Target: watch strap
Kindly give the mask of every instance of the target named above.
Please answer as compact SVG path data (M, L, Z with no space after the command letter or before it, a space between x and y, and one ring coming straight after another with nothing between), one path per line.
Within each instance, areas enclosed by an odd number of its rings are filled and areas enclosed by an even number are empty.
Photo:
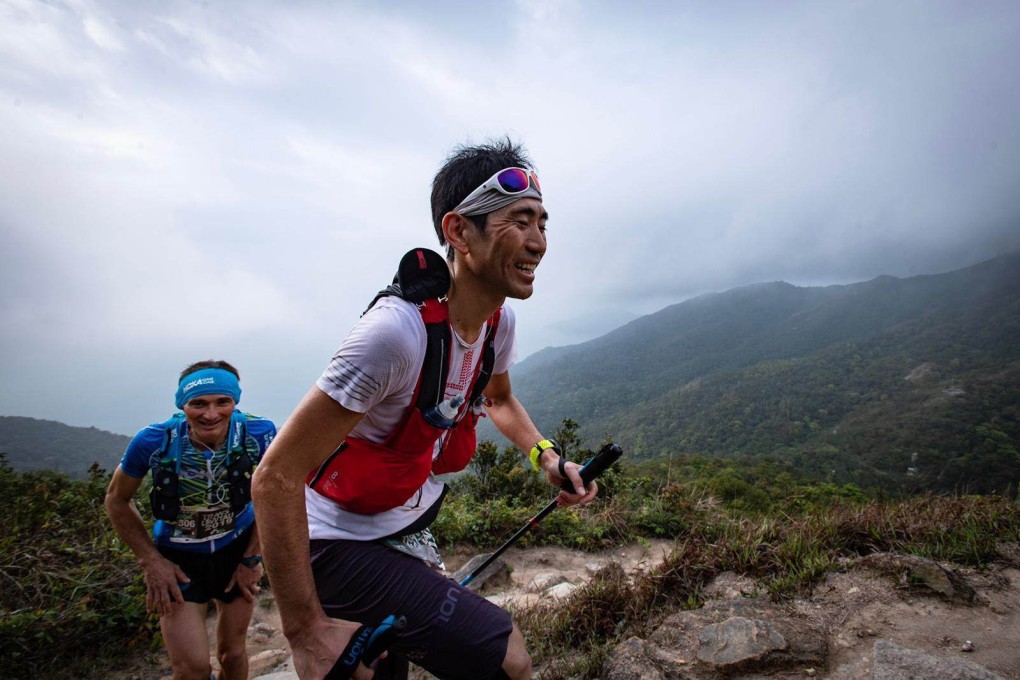
M533 468L537 471L541 471L541 467L539 463L540 458L543 452L550 449L554 450L558 455L562 456L562 451L558 444L553 440L547 439L543 439L534 445L531 450L529 457Z
M263 563L263 557L260 555L253 555L249 556L245 556L241 558L241 564L249 568L253 568L258 565Z

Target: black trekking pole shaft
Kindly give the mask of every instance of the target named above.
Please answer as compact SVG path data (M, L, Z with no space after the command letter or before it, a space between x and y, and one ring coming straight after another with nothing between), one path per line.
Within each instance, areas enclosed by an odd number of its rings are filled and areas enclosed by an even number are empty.
M503 553L521 537L540 522L557 507L557 501L553 500L532 518L507 541L486 559L483 563L462 579L459 585L466 586L471 582ZM586 487L622 455L622 450L617 444L607 444L597 454L582 467L580 474L583 482ZM575 492L569 480L565 480L560 486L569 493Z
M507 541L488 557L484 562L465 577L459 584L463 586L466 586L499 557L504 552L522 536L554 510L557 505L557 501L553 500L542 510L532 518Z

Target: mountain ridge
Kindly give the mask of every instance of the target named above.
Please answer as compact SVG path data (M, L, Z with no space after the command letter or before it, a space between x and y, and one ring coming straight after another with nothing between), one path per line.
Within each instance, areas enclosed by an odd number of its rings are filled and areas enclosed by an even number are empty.
M798 287L785 282L760 283L692 298L636 320L601 337L559 351L555 359L538 362L525 360L513 370L514 389L542 432L552 432L565 417L582 423L581 433L591 440L611 436L640 458L679 454L801 458L809 468L861 483L883 484L892 473L897 487L946 488L946 478L904 479L903 449L915 440L940 453L920 452L930 465L966 456L985 446L976 428L995 431L1005 460L1019 447L1010 390L1020 391L1020 379L1011 365L1020 358L1020 304L1020 254L1014 253L956 271L903 278L880 276L865 282L821 287ZM840 456L861 454L848 436L832 438L841 426L875 444L875 430L896 425L895 445L879 446L880 455L866 455L867 463L883 474L857 474ZM953 402L960 420L948 412L922 408L917 401L949 388L954 380L967 387ZM902 384L903 377L924 363L933 363L938 379ZM1013 489L1020 480L1020 463L999 460ZM923 429L936 424L947 444L930 441ZM869 409L882 420L864 428L859 419ZM792 399L773 398L777 391L797 396ZM480 436L497 435L489 425ZM896 406L878 410L883 401ZM908 412L917 422L906 425ZM962 450L950 452L948 441Z
M15 470L20 472L47 469L65 473L74 478L85 478L91 465L96 462L103 470L111 471L116 468L131 437L91 427L78 427L51 420L17 416L0 416L0 452L6 454L7 463Z

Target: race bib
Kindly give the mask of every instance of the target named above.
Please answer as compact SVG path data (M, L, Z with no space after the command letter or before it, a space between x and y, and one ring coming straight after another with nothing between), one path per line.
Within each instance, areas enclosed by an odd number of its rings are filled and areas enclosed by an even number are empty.
M224 505L213 508L182 509L175 523L175 531L171 541L180 542L202 542L212 540L228 534L234 530L235 518L229 506Z

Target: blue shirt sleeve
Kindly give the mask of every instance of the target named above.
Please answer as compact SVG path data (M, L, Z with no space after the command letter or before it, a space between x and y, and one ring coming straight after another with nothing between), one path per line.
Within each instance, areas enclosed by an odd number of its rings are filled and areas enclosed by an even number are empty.
M155 423L139 431L131 440L122 458L120 466L128 476L135 478L143 478L150 470L150 460L152 455L157 452L162 444L164 436L164 428Z
M257 459L253 463L257 465L275 436L277 431L274 423L270 420L249 415L246 425L248 436L254 438L257 443L258 447Z

